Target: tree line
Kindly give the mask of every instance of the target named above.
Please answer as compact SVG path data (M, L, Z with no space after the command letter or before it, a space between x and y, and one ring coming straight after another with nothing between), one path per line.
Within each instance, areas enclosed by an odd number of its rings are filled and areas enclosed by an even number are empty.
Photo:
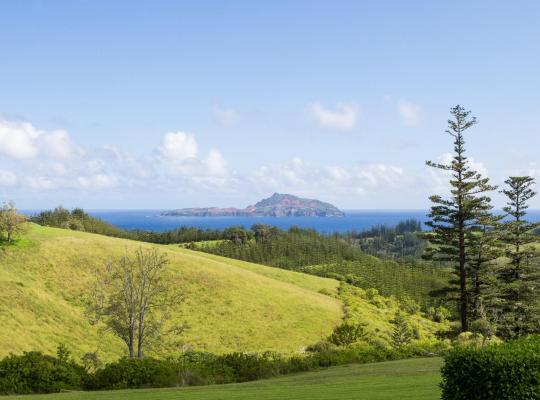
M513 338L540 331L540 303L537 293L540 283L540 254L537 235L533 232L539 225L528 222L527 213L529 202L537 193L533 190L534 180L531 176L512 176L506 179L502 190L490 183L489 179L474 169L466 154L465 135L477 122L470 112L458 105L452 108L446 132L453 140L453 157L448 163L427 162L428 166L438 169L448 176L450 194L445 197L437 193L430 197L432 204L427 225L432 229L423 236L430 242L424 258L444 263L453 267L454 277L440 294L457 304L462 331L470 331L472 324L476 328L480 327L488 334L495 334L504 338ZM498 190L506 197L504 215L495 215L490 195Z

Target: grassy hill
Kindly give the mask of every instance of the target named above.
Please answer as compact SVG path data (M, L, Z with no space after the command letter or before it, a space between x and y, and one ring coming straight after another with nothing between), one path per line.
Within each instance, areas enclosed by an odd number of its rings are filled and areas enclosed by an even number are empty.
M168 253L171 271L176 281L185 290L186 300L175 309L175 318L189 325L182 338L186 346L213 352L276 350L282 352L297 351L329 334L342 318L342 303L334 297L317 293L321 290L335 294L338 285L336 281L190 251L162 246L163 251ZM0 356L32 349L53 352L59 343L66 343L76 357L99 348L103 359L112 359L124 354L123 344L111 335L98 332L98 328L90 325L84 315L84 296L93 282L96 270L104 267L106 262L136 248L154 246L149 244L74 231L33 225L28 234L14 246L0 248Z
M440 389L438 385L440 378L439 372L441 360L437 358L415 359L372 364L339 366L320 371L304 373L283 377L246 383L200 387L139 390L132 390L93 392L79 392L32 396L9 396L5 399L20 398L42 400L107 400L111 399L134 400L166 400L170 399L199 400L250 400L256 398L260 400L296 399L323 400L329 399L340 400L393 400L398 399L435 400L440 398Z
M181 337L181 343L173 345L166 340L162 341L162 347L147 354L169 355L187 348L218 353L237 351L256 352L271 350L282 352L296 352L328 336L343 320L364 323L370 338L389 344L393 328L392 321L400 304L395 300L341 283L335 280L190 250L177 245L158 245L70 230L32 225L30 231L13 246L0 246L0 356L32 350L53 353L61 342L67 345L77 359L86 352L98 350L102 359L108 361L125 355L124 345L120 340L96 326L91 326L84 314L86 297L95 280L96 271L103 269L108 262L138 248L158 247L169 256L171 277L185 294L185 301L176 306L172 313L174 322L186 323L187 328ZM407 317L419 340L430 340L442 326L415 313Z

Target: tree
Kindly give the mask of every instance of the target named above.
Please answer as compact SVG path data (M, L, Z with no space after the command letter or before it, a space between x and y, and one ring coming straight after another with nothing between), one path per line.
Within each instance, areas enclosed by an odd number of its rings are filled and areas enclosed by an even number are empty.
M393 331L391 335L392 343L395 347L400 347L409 344L412 339L413 334L405 316L398 310L392 322L394 326Z
M107 327L126 344L130 358L135 358L135 349L137 358L143 358L145 345L153 341L160 340L172 306L181 302L181 294L175 288L172 282L167 276L168 257L154 249L148 250L139 249L132 255L126 255L115 261L108 264L104 273L99 277L89 305L89 314L93 323L103 321ZM178 327L172 327L170 332L179 333Z
M24 232L26 228L26 222L27 220L25 216L18 213L14 203L12 202L5 202L3 206L0 210L0 235L4 235L8 244L11 243L16 236Z
M468 331L469 302L467 285L468 277L467 270L468 254L467 250L471 246L472 230L478 223L478 219L490 209L490 198L484 194L497 188L489 184L489 178L482 177L480 173L474 170L465 154L465 147L464 133L476 124L476 119L470 116L470 111L466 111L462 106L457 105L451 109L452 119L448 119L448 128L445 132L453 138L454 150L452 158L448 163L441 163L428 161L427 165L445 172L449 177L449 181L451 188L451 196L446 199L439 195L434 195L429 198L434 203L428 216L432 219L426 224L433 229L425 236L429 241L431 245L426 254L426 258L447 263L453 266L457 277L457 299L462 331Z
M332 333L327 340L337 346L346 346L354 343L365 338L366 335L365 330L365 324L360 324L344 323L336 327L335 327Z
M497 304L497 278L493 271L496 261L503 255L502 244L500 240L499 230L500 222L503 216L491 214L488 210L478 218L478 223L473 232L470 238L470 246L468 250L468 272L470 283L469 291L470 307L470 320L487 319L486 311Z
M540 309L536 292L540 287L540 270L538 262L540 256L540 252L533 244L539 241L537 236L533 232L538 225L526 221L528 201L537 194L533 189L534 179L528 176L515 176L509 178L505 181L506 187L502 192L508 199L507 205L503 208L508 219L501 226L501 239L505 245L505 255L507 260L498 271L498 276L501 283L501 294L503 308L501 313L503 317L502 326L502 335L506 337L517 337L539 330Z

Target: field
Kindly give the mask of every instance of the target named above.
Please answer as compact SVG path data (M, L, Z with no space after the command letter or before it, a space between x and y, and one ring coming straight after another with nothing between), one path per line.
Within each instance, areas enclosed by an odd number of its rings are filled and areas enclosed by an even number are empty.
M182 338L182 346L215 352L274 350L284 352L297 351L329 334L340 322L343 314L341 302L334 297L317 293L322 289L335 294L338 281L213 256L178 248L161 247L169 255L172 278L185 290L186 300L176 308L174 316L178 321L187 323L187 329ZM100 333L98 327L90 325L84 315L84 299L95 278L96 271L103 268L107 262L139 247L148 248L150 244L61 229L33 226L31 230L16 246L0 248L0 356L32 350L54 353L57 345L64 342L77 358L88 351L99 349L102 360L111 360L125 354L122 342L107 333ZM168 353L174 353L175 347L161 349Z
M6 399L73 400L167 400L171 399L194 400L276 400L280 399L311 400L392 400L399 399L436 400L440 398L440 391L438 385L440 378L439 372L441 360L437 358L404 360L372 364L340 366L314 372L305 373L279 378L246 383L200 387L96 392L77 392L47 395L6 397Z

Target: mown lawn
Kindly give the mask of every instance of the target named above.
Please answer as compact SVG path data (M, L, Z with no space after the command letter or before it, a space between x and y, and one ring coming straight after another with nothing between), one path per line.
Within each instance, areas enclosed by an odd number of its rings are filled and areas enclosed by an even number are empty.
M6 397L5 400L18 398L48 400L52 399L67 400L143 400L167 400L171 399L194 400L273 400L281 399L302 400L399 400L405 399L426 400L436 400L440 398L439 386L441 358L428 358L359 365L350 365L331 368L324 370L259 381L240 384L220 385L201 387L89 392L76 392L59 394L32 396Z

